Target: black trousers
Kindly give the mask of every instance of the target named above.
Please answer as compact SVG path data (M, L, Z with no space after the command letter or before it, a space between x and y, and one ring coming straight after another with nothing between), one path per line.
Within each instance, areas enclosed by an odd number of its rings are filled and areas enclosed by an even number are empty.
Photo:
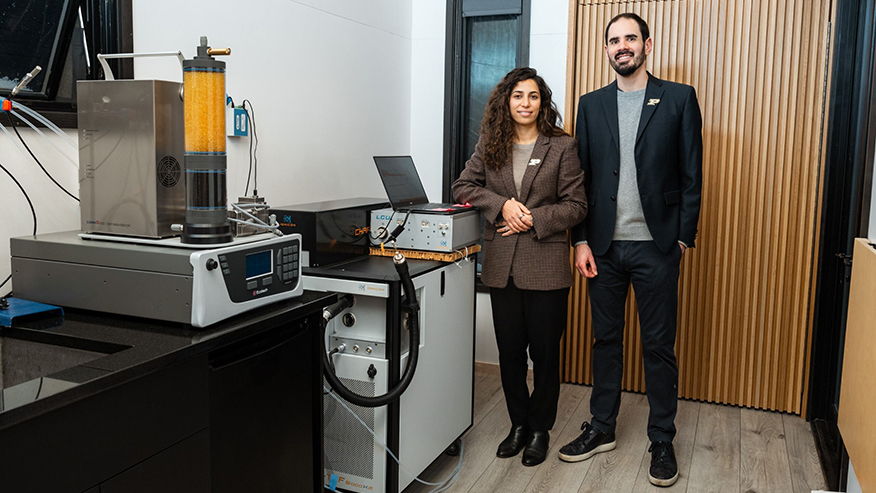
M675 246L669 253L662 252L654 242L613 241L605 255L595 257L598 276L588 280L588 287L594 332L593 363L594 383L591 398L592 425L603 432L614 432L620 406L623 369L623 342L626 298L631 281L637 302L641 331L646 389L650 407L648 434L651 441L672 441L676 433L674 422L677 410L677 393L678 372L674 348L676 337L680 248Z
M509 414L513 425L528 425L532 430L547 431L554 426L560 389L559 343L566 326L569 288L547 291L523 290L515 287L512 277L505 288L490 288L490 295L494 325L499 353L501 380ZM528 371L527 348L533 363L534 389L530 396L526 380Z

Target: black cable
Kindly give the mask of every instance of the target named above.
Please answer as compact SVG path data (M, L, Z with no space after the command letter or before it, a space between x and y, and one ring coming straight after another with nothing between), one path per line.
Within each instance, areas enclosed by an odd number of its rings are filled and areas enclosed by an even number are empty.
M23 194L27 201L30 207L32 213L33 219L33 234L35 237L37 230L37 218L33 204L27 193L23 187L17 179L11 173L6 167L0 164L0 168L10 177L19 188ZM12 278L11 273L0 285L0 289ZM9 296L12 292L3 297Z
M0 289L12 278L11 274L1 283L0 284ZM11 292L6 295L0 298L5 298L12 294L12 292Z
M339 352L339 348L334 348L329 352L328 357L329 361L332 371L336 373L336 371L332 358L333 355Z
M57 186L69 196L78 202L81 200L67 190L58 182L51 175L41 163L31 150L17 129L10 113L6 112L7 117L10 125L21 142L30 155L36 162L42 170L56 186Z
M253 191L254 195L257 195L257 173L258 163L257 154L258 144L257 129L253 104L248 99L244 99L242 103L245 112L246 112L252 128L252 135L250 141L250 167L248 175L247 184L245 190L245 196L248 195L248 191L250 180L250 176L254 174L253 187ZM248 103L249 108L246 107ZM254 143L254 150L253 147L253 141Z
M0 168L12 179L19 188L23 194L27 201L31 210L33 218L33 235L36 235L37 229L37 218L33 204L27 193L23 187L17 179L11 174L6 167L0 164Z
M254 167L253 171L254 175L253 182L253 194L257 196L258 172L258 156L257 156L259 140L257 134L257 129L255 113L254 108L251 102L247 99L245 99L244 104L248 103L252 114L252 120L253 134L255 142L255 146L253 151Z
M395 227L391 233L390 233L388 241L393 241L397 239L405 230L406 223L408 219L411 212L407 210L407 212L402 223ZM386 226L389 227L389 224Z
M248 196L248 191L253 169L253 156L252 152L253 148L253 134L250 135L249 158L249 165L245 190L244 196ZM244 110L247 116L247 120L251 122L251 118L249 113L244 104Z
M34 401L38 400L38 399L40 395L43 384L43 381L44 377L40 377L40 381L37 393L35 399L34 397Z

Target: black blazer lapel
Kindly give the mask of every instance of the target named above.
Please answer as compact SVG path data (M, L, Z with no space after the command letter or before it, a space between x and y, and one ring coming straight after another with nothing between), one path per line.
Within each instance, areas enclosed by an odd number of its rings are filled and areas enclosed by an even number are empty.
M610 131L616 149L619 153L619 124L617 106L617 82L615 81L604 88L601 96L602 104L606 118L607 127Z
M527 200L531 186L537 173L543 166L545 157L550 147L550 138L540 134L535 144L522 180L519 202L523 203Z
M641 115L636 140L637 145L643 133L660 102L664 91L661 80L649 74L649 79L646 90L643 109Z

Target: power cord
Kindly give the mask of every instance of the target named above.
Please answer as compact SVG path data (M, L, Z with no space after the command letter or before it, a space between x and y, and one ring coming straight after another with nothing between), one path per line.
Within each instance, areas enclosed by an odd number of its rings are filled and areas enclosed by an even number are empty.
M336 371L332 357L333 355L338 353L344 351L346 347L346 345L342 343L337 347L333 349L328 353L328 357L329 363L333 372L336 373Z
M456 254L457 253L461 254L461 258L452 263L462 270L463 266L461 265L463 262L474 263L474 258L470 257L469 248L471 247L467 246L463 248L465 249L456 250Z
M81 200L66 189L57 181L53 177L45 168L34 154L25 141L18 130L10 113L6 112L9 123L16 135L30 155L50 180L66 194L78 202Z
M31 200L25 189L9 170L0 163L0 168L9 176L20 189L27 201L31 211L33 219L33 235L36 235L37 231L37 216ZM11 278L11 273L0 285L1 290ZM1 298L5 299L11 294L11 292Z
M34 399L34 401L38 400L41 393L41 391L43 387L43 381L44 377L40 377L40 380L36 395Z
M250 162L244 196L248 196L250 180L254 173L253 190L254 195L257 195L257 155L258 141L254 108L252 104L248 99L244 99L242 103L243 108L247 115L248 120L250 120L252 129L252 135L250 139ZM250 108L246 108L248 104ZM252 147L254 143L255 148Z
M405 231L405 227L411 212L407 211L405 216L401 223L396 226L389 235L389 236L386 242L393 242ZM391 224L387 223L387 230L390 225Z

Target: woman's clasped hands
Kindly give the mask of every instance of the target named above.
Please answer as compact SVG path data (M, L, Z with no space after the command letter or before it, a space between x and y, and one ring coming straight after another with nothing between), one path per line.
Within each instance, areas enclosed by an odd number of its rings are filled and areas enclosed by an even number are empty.
M497 223L497 231L506 236L527 231L532 228L532 215L527 207L512 197L503 204L502 211L503 220Z

